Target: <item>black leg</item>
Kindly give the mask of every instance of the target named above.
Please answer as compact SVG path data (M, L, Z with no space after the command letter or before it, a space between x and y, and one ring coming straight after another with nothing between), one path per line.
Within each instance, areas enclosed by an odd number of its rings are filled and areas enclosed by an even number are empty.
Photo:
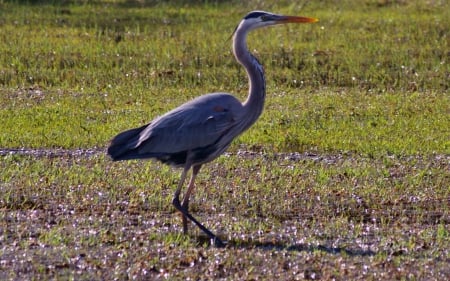
M186 217L194 223L212 240L213 244L217 247L224 247L225 245L219 238L204 226L199 222L189 213L181 206L180 202L178 197L174 197L172 202L176 209L179 211Z
M188 214L189 212L189 204L190 196L193 190L195 185L194 183L197 175L201 167L201 165L197 165L192 167L192 173L188 186L188 188L184 196L181 206ZM183 229L183 231L186 235L188 231L187 217L184 215L182 215Z
M187 172L190 168L190 166L186 165L181 176L180 182L176 191L175 192L172 203L178 211L180 211L182 215L183 225L183 230L186 235L188 228L187 219L188 219L195 223L213 242L216 247L222 247L226 245L215 235L194 218L188 211L189 203L189 199L192 192L194 188L195 179L202 165L193 166L193 170L191 178L189 183L188 188L184 196L183 202L184 203L180 204L179 197L181 190L183 184L186 177Z

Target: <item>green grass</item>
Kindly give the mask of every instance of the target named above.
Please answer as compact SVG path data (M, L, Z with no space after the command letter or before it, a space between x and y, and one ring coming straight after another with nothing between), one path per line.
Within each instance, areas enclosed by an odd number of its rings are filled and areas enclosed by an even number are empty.
M40 1L0 1L0 159L0 279L57 279L96 280L128 279L211 280L293 280L297 279L388 280L394 279L449 280L450 244L450 142L449 49L450 5L445 1L315 1L300 3L289 1L184 1ZM229 153L201 169L191 207L192 213L229 244L225 249L215 249L193 224L188 236L181 235L181 220L171 204L171 197L179 178L178 171L154 162L111 162L103 152L109 140L121 130L140 125L184 102L201 94L217 91L231 92L243 100L248 92L244 70L232 58L229 36L242 16L253 8L320 18L317 24L279 26L251 33L248 41L250 48L265 66L268 92L265 110L259 121L233 143ZM6 148L37 148L31 154L2 152ZM92 149L93 153L80 153L77 148Z
M1 127L0 147L103 147L114 134L134 124L138 126L196 96L213 91L229 91L244 99L247 85L245 74L232 56L228 38L239 19L249 9L240 5L198 5L181 8L177 5L150 5L142 7L137 3L109 2L93 4L42 5L21 5L4 2L2 11L0 52L4 54L0 59ZM297 6L274 7L276 11L314 16L322 20L316 24L276 27L252 33L249 40L250 49L254 50L267 69L268 99L265 113L255 127L241 137L235 144L261 145L279 151L311 151L328 152L351 151L365 155L449 153L450 111L447 44L449 19L445 4L440 2L408 4L346 1L336 8L333 2L310 4L300 13Z

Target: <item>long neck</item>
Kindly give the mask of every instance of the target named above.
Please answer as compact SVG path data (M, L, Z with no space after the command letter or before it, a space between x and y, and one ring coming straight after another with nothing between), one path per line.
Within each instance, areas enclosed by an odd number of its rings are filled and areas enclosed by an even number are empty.
M263 67L253 55L248 51L246 42L247 34L247 30L242 30L238 27L233 38L233 51L236 59L246 70L249 80L249 93L247 98L243 105L247 119L246 119L244 127L248 128L256 121L263 111L266 91L266 87Z

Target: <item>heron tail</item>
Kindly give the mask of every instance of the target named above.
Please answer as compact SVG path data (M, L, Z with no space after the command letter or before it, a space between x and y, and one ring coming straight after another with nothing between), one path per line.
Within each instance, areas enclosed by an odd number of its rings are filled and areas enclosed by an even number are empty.
M146 125L141 127L128 130L118 134L118 135L113 138L107 150L108 155L112 158L113 161L127 160L129 159L142 158L138 157L137 146L139 139L140 133L148 126Z

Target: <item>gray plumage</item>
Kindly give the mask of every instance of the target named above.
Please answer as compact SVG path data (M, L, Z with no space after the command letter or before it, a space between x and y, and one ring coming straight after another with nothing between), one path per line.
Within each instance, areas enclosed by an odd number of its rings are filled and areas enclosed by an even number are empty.
M265 96L265 80L262 66L254 56L248 52L246 41L248 32L256 28L276 24L292 22L314 22L318 20L311 18L278 15L261 11L253 11L245 16L235 30L233 37L233 52L238 62L245 67L249 80L249 94L246 100L242 103L232 95L225 93L213 93L198 97L155 119L147 125L120 133L112 140L107 152L114 161L134 159L154 158L176 167L184 167L183 172L173 199L173 205L182 213L184 233L187 233L187 218L192 221L213 240L216 246L223 246L222 241L210 231L197 221L188 211L189 197L194 188L195 178L203 164L211 161L223 153L237 136L246 130L256 121L263 111ZM186 174L192 168L192 175L181 205L179 198Z
M120 160L146 158L156 158L177 167L183 167L186 162L186 157L190 154L194 157L193 164L200 164L213 159L219 155L206 154L202 151L206 149L212 152L222 147L226 148L231 142L230 134L239 130L242 118L242 104L233 96L223 93L215 93L199 97L157 118L148 125L121 133L113 140L108 152L114 160Z

